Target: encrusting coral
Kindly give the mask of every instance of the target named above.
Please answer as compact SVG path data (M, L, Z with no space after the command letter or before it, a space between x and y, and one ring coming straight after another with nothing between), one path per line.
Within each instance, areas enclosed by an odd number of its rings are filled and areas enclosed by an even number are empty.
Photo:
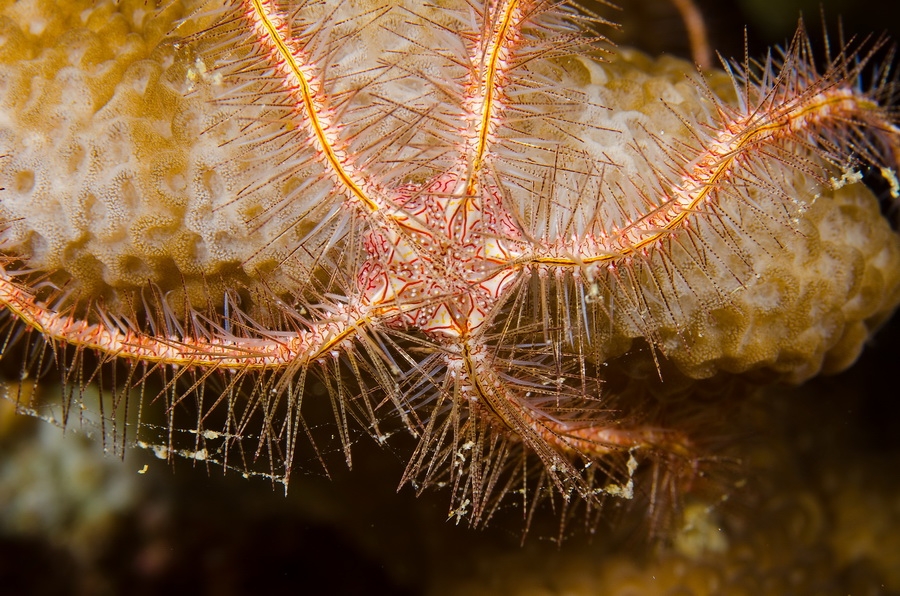
M687 62L610 48L581 31L587 16L549 2L401 3L175 2L158 9L134 2L15 2L2 5L0 64L0 246L5 254L0 298L11 323L9 358L26 342L24 370L39 378L49 344L74 397L96 376L84 361L93 352L126 368L112 388L115 419L133 390L149 393L146 369L164 375L166 430L147 440L143 427L123 431L167 456L180 451L242 469L260 461L265 474L287 481L299 436L314 435L299 410L302 395L335 410L338 439L349 463L353 418L381 442L401 427L420 440L403 480L417 486L451 486L454 516L485 524L505 496L529 504L556 493L594 503L634 495L633 477L645 471L651 494L661 488L655 464L674 468L676 491L691 484L714 411L682 414L640 389L613 390L616 364L629 360L630 375L697 379L742 372L797 382L846 368L900 301L900 240L862 180L863 168L875 168L896 194L897 130L888 80L858 86L871 47L850 47L819 72L802 31L780 60L730 65L731 71L699 75Z
M294 241L305 231L283 229L325 192L315 189L310 200L291 188L308 172L296 172L278 184L264 184L280 170L246 153L257 141L240 137L237 126L215 125L235 111L211 101L230 92L201 43L183 44L168 34L186 11L174 5L159 13L138 2L14 3L4 18L2 169L4 192L0 214L8 223L3 238L7 253L27 256L29 267L50 272L71 284L78 299L115 298L116 289L131 290L153 284L173 293L188 288L191 304L200 309L227 287L249 283L281 265L291 273L298 273L284 257ZM658 334L664 355L676 360L691 376L709 376L719 370L738 372L767 365L799 381L817 373L828 356L827 370L839 370L854 360L870 331L898 302L898 242L864 186L860 182L815 198L795 230L779 221L777 245L768 240L745 241L743 257L754 261L753 278L740 280L741 291L734 291L731 266L712 282L685 280L698 295L680 299L677 316L654 329L625 312L612 320L618 331L600 353L613 356L627 349L631 338ZM572 123L564 132L557 120L536 118L523 130L547 146L572 147L616 164L601 181L610 188L643 176L648 164L660 158L649 131L672 144L691 141L683 118L702 123L711 117L700 88L686 77L694 68L678 60L653 61L622 49L609 65L597 61L602 55L566 58L563 71L551 60L534 68L571 97L563 104ZM817 182L787 168L771 176L788 176L800 202L816 192ZM739 221L742 235L752 238L771 236L770 222ZM601 189L572 182L556 199L575 203L574 193L597 194ZM735 253L726 239L706 238L714 255ZM334 59L366 74L373 68L352 53L351 59ZM373 139L390 133L383 124L361 119ZM386 52L410 52L408 47L389 47L368 57L373 64ZM725 287L732 302L709 312ZM529 154L531 160L558 160L554 151ZM716 88L731 96L725 75L716 75ZM237 192L254 185L252 200L236 201ZM674 262L676 269L689 272L691 263ZM255 216L262 212L271 223L260 226ZM416 64L427 72L437 66ZM523 192L522 205L533 201ZM641 146L646 156L629 148ZM696 270L698 280L709 270Z
M211 104L211 78L191 48L179 48L176 37L167 36L183 12L177 4L160 12L140 1L110 2L14 3L4 11L3 109L8 118L3 125L3 176L6 187L1 215L9 223L3 238L10 253L27 255L32 266L73 279L79 299L100 298L116 303L118 290L131 290L153 283L167 291L187 290L191 304L204 304L211 290L220 300L223 290L254 273L253 265L241 266L272 239L252 232L243 214L216 208L251 179L235 177L242 166L231 148L220 147L228 137L208 128L222 113ZM263 204L277 202L274 188L264 188L256 195Z

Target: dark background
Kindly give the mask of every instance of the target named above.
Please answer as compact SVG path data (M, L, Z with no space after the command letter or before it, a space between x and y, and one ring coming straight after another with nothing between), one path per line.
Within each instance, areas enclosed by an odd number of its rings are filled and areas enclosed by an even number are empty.
M848 34L866 35L888 33L895 39L900 27L900 3L882 0L726 0L694 0L706 19L711 46L725 57L738 58L743 56L745 27L749 38L751 55L761 55L768 46L783 43L791 38L802 14L811 37L817 41L821 39L822 13L834 40L839 22ZM597 1L584 4L622 24L621 33L610 36L615 40L639 47L650 54L671 53L685 57L690 56L687 40L673 4L665 0L625 0L615 3L623 9L619 11L604 7Z

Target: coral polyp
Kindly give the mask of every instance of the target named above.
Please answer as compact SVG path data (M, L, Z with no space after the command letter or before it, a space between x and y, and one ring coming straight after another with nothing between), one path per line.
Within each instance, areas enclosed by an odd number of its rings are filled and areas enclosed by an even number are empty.
M152 11L139 2L100 3L47 14L38 3L17 3L6 10L0 105L1 302L9 331L3 357L21 362L21 386L37 383L52 361L67 388L60 410L64 419L94 383L107 392L102 414L117 442L147 444L166 457L179 453L288 482L300 442L310 442L322 459L334 434L349 463L360 430L385 443L400 430L417 441L402 481L420 487L449 486L452 514L482 526L503 503L515 502L527 512L549 498L598 505L647 491L654 504L691 487L705 458L715 458L708 429L718 414L659 398L650 384L682 390L696 380L742 373L797 381L847 367L900 300L900 240L862 180L866 171L880 177L896 200L899 139L890 67L875 63L883 42L846 44L819 67L802 27L788 48L759 62L747 59L704 74L675 59L651 60L589 32L603 20L563 1L415 2L244 1L172 3ZM328 432L307 420L310 400L330 404L337 421ZM142 418L155 407L166 417L162 429ZM20 407L39 413L52 406L27 400L23 389Z

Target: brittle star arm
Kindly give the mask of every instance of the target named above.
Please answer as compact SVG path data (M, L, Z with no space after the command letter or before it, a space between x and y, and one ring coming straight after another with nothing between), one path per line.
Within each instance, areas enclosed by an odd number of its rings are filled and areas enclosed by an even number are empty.
M321 97L317 99L313 89L315 74L309 61L291 39L289 34L290 26L285 16L278 11L271 0L243 0L246 16L257 32L257 38L283 76L283 88L293 99L323 160L335 178L338 185L344 188L363 211L373 213L385 206L365 189L374 187L350 162L345 151L338 146L336 130L340 127L325 107Z
M257 31L260 44L267 49L270 59L281 72L283 89L293 102L297 112L306 127L322 161L332 175L338 188L342 189L350 200L350 205L361 215L367 218L374 229L388 230L398 239L409 239L410 215L391 198L397 189L384 189L354 165L346 148L341 146L339 135L341 125L332 110L326 107L325 99L313 91L317 75L314 66L296 42L291 39L288 19L276 8L271 0L243 0L246 17ZM415 241L404 243L426 268L434 268L429 258L419 258L421 250Z
M726 187L750 157L764 152L766 146L794 139L816 139L817 132L835 127L851 126L880 137L892 152L894 161L899 158L900 129L892 121L890 114L875 101L848 85L823 85L820 89L811 89L801 94L796 101L769 109L757 108L744 115L726 114L721 105L718 131L704 146L700 155L687 166L683 175L658 202L658 206L642 216L617 229L601 229L573 237L561 238L519 259L518 264L554 267L589 267L615 264L633 255L639 254L678 230L688 226L691 216L708 210L705 205L717 202L717 189ZM881 166L881 172L891 186L895 200L898 193L895 163ZM826 149L821 150L827 162L829 156Z
M564 479L578 478L580 474L575 468L571 458L579 457L590 462L610 453L637 450L655 450L689 458L691 449L687 437L678 432L647 426L621 427L590 420L558 420L529 405L526 400L501 379L491 362L488 348L472 338L465 338L461 344L458 358L465 380L466 391L475 408L489 412L497 423L506 426L540 457L548 469L560 475L554 477L554 482L559 483Z
M349 307L312 325L310 329L292 333L268 333L261 329L256 337L226 338L200 338L158 337L99 323L92 323L56 311L40 304L33 294L18 285L4 269L0 266L0 303L21 321L50 340L104 353L121 359L180 366L241 370L276 369L309 364L326 356L354 337L359 330L386 316L394 316L403 310L398 306Z
M507 78L505 71L510 55L517 40L519 28L525 16L520 0L508 0L501 3L486 22L491 29L483 47L474 48L468 88L468 101L472 107L468 110L470 135L464 153L468 159L468 174L467 195L475 195L478 191L476 180L492 141L493 132L500 123L503 108L502 88Z

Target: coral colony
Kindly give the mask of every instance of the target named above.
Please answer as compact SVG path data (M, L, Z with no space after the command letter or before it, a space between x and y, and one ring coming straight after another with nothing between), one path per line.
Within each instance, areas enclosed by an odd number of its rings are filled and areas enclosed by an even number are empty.
M450 491L452 516L483 526L500 505L520 507L528 517L541 502L577 503L582 511L644 495L652 508L689 489L715 455L713 404L691 402L695 383L739 375L796 382L847 367L900 300L900 241L881 211L899 194L896 167L900 148L892 73L876 58L884 42L841 40L815 55L802 27L787 48L704 72L671 57L655 60L604 42L601 18L565 1L272 1L176 2L153 8L141 0L66 3L64 9L35 1L4 4L0 74L0 248L0 303L4 312L3 358L20 410L70 425L77 419L97 425L107 446L144 445L163 457L182 455L286 483L293 468L324 465L328 451L341 450L348 464L364 433L384 444L398 434L416 439L401 483ZM887 188L882 204L862 182L865 175ZM324 406L335 419L310 421Z

